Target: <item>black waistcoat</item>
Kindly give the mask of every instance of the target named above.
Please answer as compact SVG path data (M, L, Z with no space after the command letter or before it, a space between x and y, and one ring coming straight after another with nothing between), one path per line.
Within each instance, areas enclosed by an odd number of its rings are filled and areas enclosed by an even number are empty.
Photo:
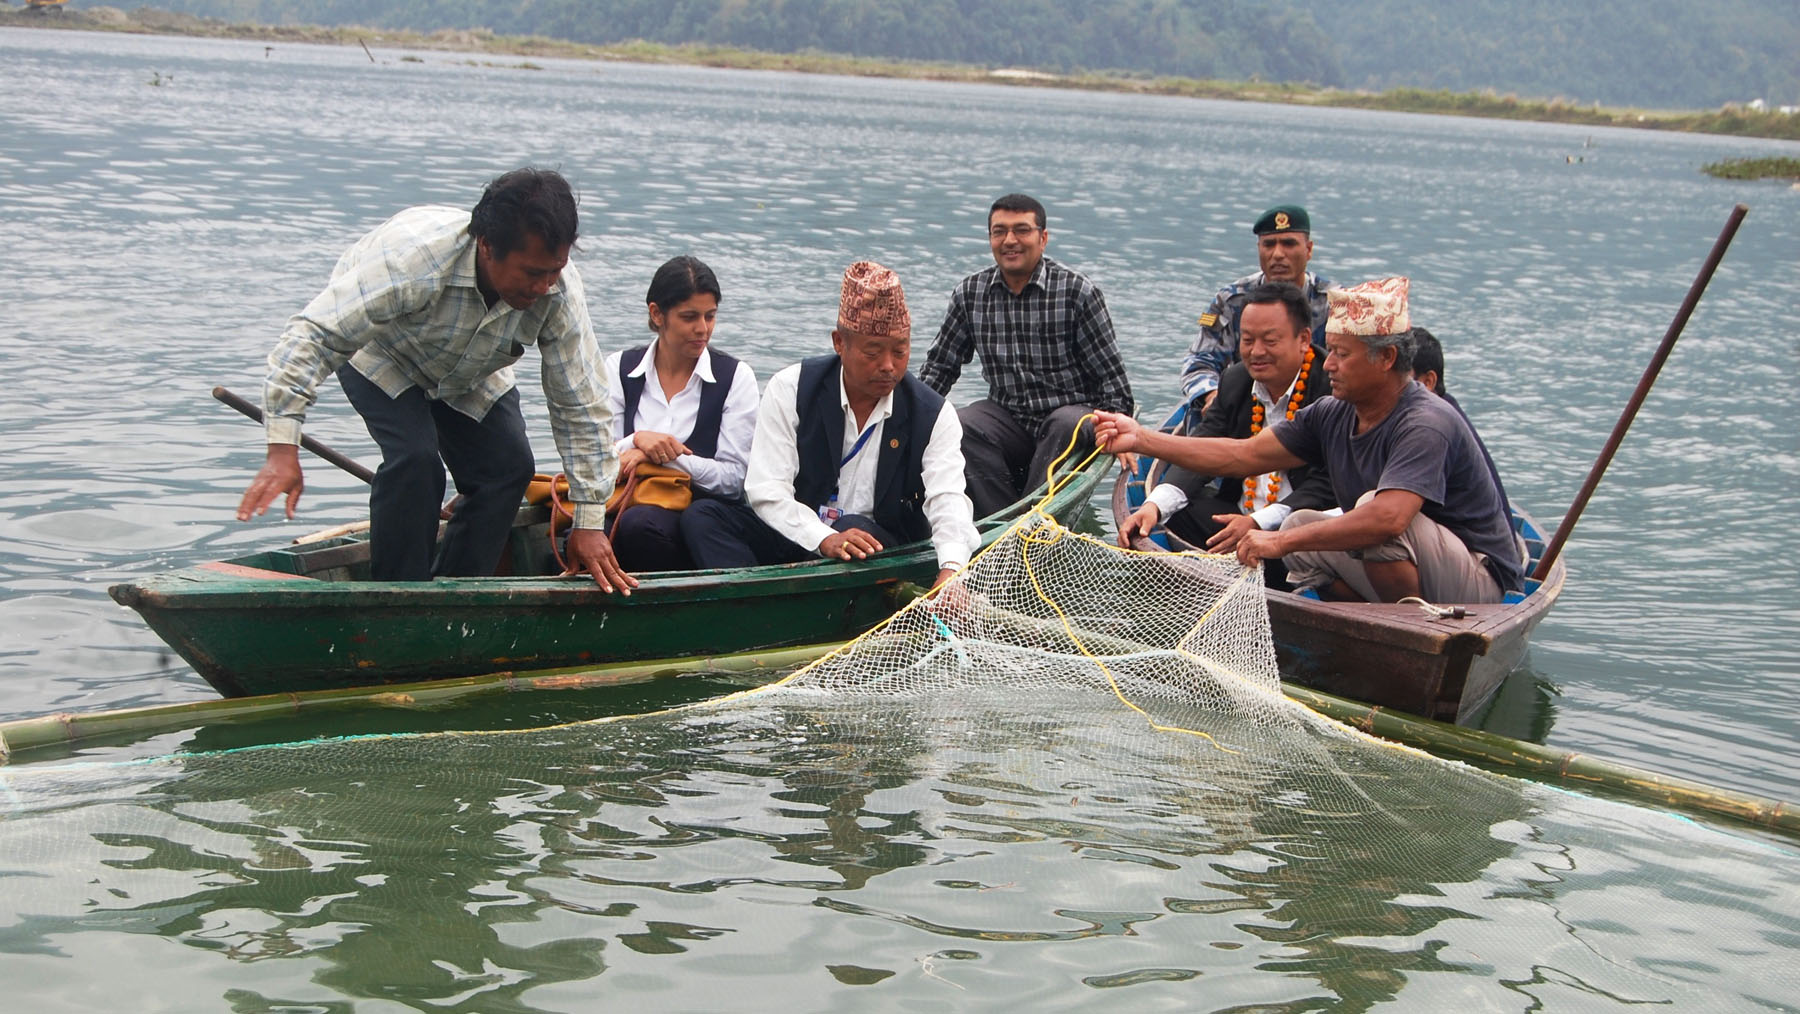
M872 518L885 529L910 542L931 538L930 524L923 511L924 489L922 458L944 400L908 372L893 392L892 412L875 439L879 450ZM841 397L839 356L827 355L803 361L798 383L796 444L799 457L795 486L796 499L815 510L837 492L838 475L844 452L844 410Z
M709 350L715 381L702 383L701 401L693 431L680 439L695 455L708 458L716 457L724 404L737 371L738 360L717 350ZM635 416L647 380L645 376L629 376L639 365L651 346L646 345L624 351L621 355L619 369L624 400L622 433L627 436L635 433Z

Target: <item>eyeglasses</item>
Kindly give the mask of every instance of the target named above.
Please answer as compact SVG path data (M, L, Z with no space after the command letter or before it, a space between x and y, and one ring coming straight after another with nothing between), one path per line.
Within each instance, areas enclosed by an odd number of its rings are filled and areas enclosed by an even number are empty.
M1029 240L1036 232L1040 231L1038 226L1030 224L1015 224L1009 228L1005 226L992 226L989 231L990 239L996 241L1004 240L1009 234L1015 238L1022 240Z

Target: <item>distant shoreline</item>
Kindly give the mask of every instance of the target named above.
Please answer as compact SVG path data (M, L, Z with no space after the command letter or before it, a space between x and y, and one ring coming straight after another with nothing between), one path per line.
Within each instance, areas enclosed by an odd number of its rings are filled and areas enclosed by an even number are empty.
M1769 158L1751 158L1729 159L1701 166L1701 171L1716 178L1739 180L1775 179L1793 181L1800 185L1800 158L1773 157Z
M129 12L110 7L42 10L0 9L0 26L69 29L239 39L248 41L356 45L530 57L562 58L998 84L1475 117L1766 138L1800 141L1800 116L1728 106L1715 111L1659 111L1574 105L1560 100L1540 101L1503 95L1400 88L1377 93L1292 84L1099 74L1057 75L1023 69L991 69L959 64L886 60L810 52L787 54L696 44L673 46L641 42L593 45L535 36L500 36L484 29L425 32L347 27L239 24L142 7Z

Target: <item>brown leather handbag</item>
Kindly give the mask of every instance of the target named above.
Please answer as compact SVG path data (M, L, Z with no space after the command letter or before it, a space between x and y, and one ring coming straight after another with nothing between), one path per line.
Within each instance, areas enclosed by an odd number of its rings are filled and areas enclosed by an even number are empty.
M652 505L675 511L683 510L692 503L692 478L686 471L670 466L655 465L646 462L638 464L624 485L615 489L605 505L609 530L626 509L638 505Z

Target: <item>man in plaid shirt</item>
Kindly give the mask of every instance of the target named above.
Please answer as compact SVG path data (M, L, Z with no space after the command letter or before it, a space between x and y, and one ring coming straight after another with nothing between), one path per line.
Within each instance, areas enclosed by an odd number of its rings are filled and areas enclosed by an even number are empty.
M960 409L968 490L978 518L995 513L1045 481L1046 468L1065 448L1079 419L1096 408L1129 414L1135 405L1103 296L1088 279L1043 255L1049 238L1043 204L1024 194L1009 194L993 202L987 219L994 266L967 277L952 293L946 316L918 378L930 388L946 396L966 363L979 352L989 396ZM1092 424L1088 424L1078 454L1092 446Z
M284 495L290 520L304 486L297 452L304 416L325 376L333 372L383 453L371 490L371 576L376 580L426 580L434 575L476 576L493 574L535 466L510 368L531 345L540 350L542 382L575 509L567 550L572 570L587 571L603 589L628 592L637 583L620 569L601 525L614 471L605 385L579 275L566 267L578 228L575 197L556 172L523 168L491 180L473 211L434 206L408 208L369 233L340 258L328 286L291 320L270 356L263 394L268 457L241 500L236 517L248 521ZM437 531L447 465L462 497L438 546Z

